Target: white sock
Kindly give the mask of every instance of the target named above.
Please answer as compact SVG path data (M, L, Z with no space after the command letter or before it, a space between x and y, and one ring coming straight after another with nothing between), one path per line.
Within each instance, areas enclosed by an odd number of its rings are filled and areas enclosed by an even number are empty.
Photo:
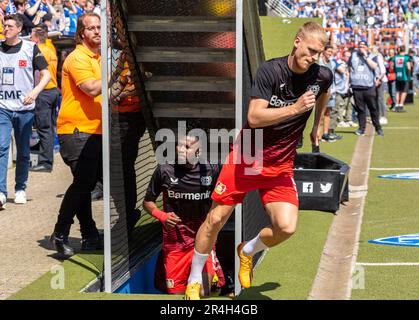
M247 256L252 256L255 254L268 248L261 240L260 238L260 234L258 234L255 238L247 242L243 248L243 253Z
M209 254L202 254L198 252L194 248L194 253L192 261L191 269L190 274L188 280L188 284L194 282L198 282L202 284L202 271L208 258Z

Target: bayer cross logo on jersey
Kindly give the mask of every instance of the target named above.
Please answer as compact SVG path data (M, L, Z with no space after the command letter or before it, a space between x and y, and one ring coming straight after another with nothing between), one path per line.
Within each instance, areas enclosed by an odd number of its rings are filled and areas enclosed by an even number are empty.
M315 95L317 96L320 91L320 86L318 85L308 85L307 87L307 91L312 91L314 94Z
M226 191L226 185L222 184L224 183L218 182L214 190L217 194L221 195L222 194Z
M201 177L201 185L204 186L210 186L212 182L212 177L210 176L205 176Z

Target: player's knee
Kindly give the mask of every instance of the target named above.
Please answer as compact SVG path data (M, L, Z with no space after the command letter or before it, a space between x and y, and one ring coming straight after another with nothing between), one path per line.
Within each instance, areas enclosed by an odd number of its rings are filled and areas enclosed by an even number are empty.
M289 237L293 236L296 231L296 225L289 225L285 227L281 230L281 231L283 235L289 238Z
M277 239L290 238L296 231L296 224L290 223L285 223L287 224L282 224L274 226L275 237L279 238Z
M223 222L222 216L219 214L214 212L210 212L208 215L208 219L207 219L209 227L213 230L219 230L222 228Z

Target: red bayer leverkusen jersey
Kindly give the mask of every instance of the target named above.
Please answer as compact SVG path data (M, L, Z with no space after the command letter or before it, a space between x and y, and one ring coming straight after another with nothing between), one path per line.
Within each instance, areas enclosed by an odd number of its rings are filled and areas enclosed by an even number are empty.
M155 202L161 193L163 194L163 211L168 212L174 212L183 221L170 229L163 228L163 250L184 250L193 247L197 231L204 221L211 206L212 201L210 197L218 177L220 169L219 165L201 164L192 169L179 165L164 164L157 167L152 177L145 196L145 200Z
M287 108L296 102L300 96L309 90L313 91L317 98L323 93L327 92L333 81L333 73L327 68L314 63L304 74L297 74L292 72L288 65L288 56L272 59L263 63L258 70L252 87L251 94L253 98L263 99L269 101L269 108ZM252 150L253 154L258 153L263 154L263 161L265 165L283 163L293 163L297 145L303 132L312 110L295 116L278 124L269 126L263 128L263 146L255 145L256 150ZM247 122L243 129L250 129ZM251 129L253 133L255 129Z

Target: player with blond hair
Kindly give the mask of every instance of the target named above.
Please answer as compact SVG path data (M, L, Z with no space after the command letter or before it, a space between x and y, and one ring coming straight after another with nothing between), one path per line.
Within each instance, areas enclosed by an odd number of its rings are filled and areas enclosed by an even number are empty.
M195 240L195 248L185 299L190 300L200 300L201 272L217 238L219 232L230 216L236 205L242 202L247 192L254 190L258 190L266 212L270 218L271 224L263 228L255 238L240 244L237 249L240 260L239 280L244 289L251 286L253 264L252 257L256 253L279 244L286 240L295 232L297 224L298 206L297 192L293 178L293 164L297 146L313 108L315 108L315 119L311 134L311 140L314 145L318 145L318 126L328 98L328 91L333 79L332 72L327 68L315 64L327 41L327 36L321 26L314 22L307 22L298 31L295 37L292 51L288 56L272 59L262 64L258 71L252 87L251 98L248 111L247 122L237 140L242 142L245 130L253 135L257 134L256 129L263 129L263 144L257 144L253 142L250 149L256 155L256 160L249 164L248 161L233 161L250 159L250 155L238 148L236 144L223 167L212 195L213 203L204 223L200 227Z

